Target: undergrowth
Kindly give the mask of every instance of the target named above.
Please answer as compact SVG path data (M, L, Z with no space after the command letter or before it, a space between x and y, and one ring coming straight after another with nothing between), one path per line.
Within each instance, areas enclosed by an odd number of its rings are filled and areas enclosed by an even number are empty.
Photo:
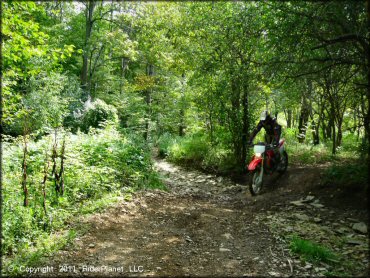
M166 157L168 160L176 163L203 169L204 170L221 173L227 172L237 167L237 166L230 147L222 143L211 143L209 138L205 134L197 133L183 137L171 135L167 133L161 136L160 136L156 143L158 150L159 156L163 158Z
M334 184L344 186L356 186L360 187L367 184L368 176L367 168L367 164L360 160L352 161L350 163L335 163L328 168L324 173L323 181L327 184Z
M323 140L315 146L308 137L303 143L299 143L296 137L297 130L293 128L288 128L283 130L281 138L286 139L286 145L291 162L295 164L311 165L337 162L339 161L353 158L354 154L359 157L364 156L363 143L351 133L346 133L343 135L342 144L336 148L336 155L332 154L332 140Z
M52 148L55 139L53 133L35 141L29 138L27 158L27 185L29 206L23 206L22 172L23 148L22 138L13 139L9 138L3 143L3 179L2 234L3 238L1 252L5 265L15 265L18 261L28 265L37 259L44 253L49 253L63 245L64 237L59 235L61 231L69 232L66 228L66 223L77 216L101 210L113 204L119 200L130 200L133 192L139 189L157 188L165 189L158 175L152 168L152 163L149 149L143 141L134 136L124 136L113 126L108 126L101 130L91 129L89 134L79 133L73 134L60 130L57 137L58 144L57 151L61 152L61 142L65 137L64 182L64 194L57 193L51 170L53 162L51 158ZM44 166L49 164L48 173L45 185L45 199L43 195ZM60 168L61 157L56 158L57 172Z
M169 160L176 163L190 165L207 170L220 173L227 173L241 167L235 161L232 145L228 136L216 134L212 143L205 131L198 132L180 137L166 133L162 135L157 139L156 144L158 151L160 157L165 157ZM359 157L363 154L362 145L352 134L344 134L343 139L342 146L337 148L335 156L332 154L331 145L331 141L323 142L317 145L313 145L309 140L300 144L297 140L295 129L283 129L283 133L281 137L285 139L285 146L289 156L290 164L313 165L329 163L336 165L345 160L352 159L354 153ZM261 131L254 140L254 143L264 141L264 131ZM250 160L253 150L250 150L246 165ZM362 171L361 167L357 170Z

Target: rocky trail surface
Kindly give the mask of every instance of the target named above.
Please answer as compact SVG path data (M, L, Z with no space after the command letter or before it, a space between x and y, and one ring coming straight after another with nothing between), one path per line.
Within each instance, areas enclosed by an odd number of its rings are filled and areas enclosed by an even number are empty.
M368 250L367 227L365 223L367 219L366 207L338 206L334 198L343 204L347 195L336 191L331 195L318 185L320 170L295 167L291 167L285 175L279 179L273 176L267 180L265 188L260 196L252 197L249 193L245 181L239 184L225 178L175 166L163 160L157 160L155 166L162 176L169 192L156 190L136 192L132 201L123 201L102 213L98 213L80 219L87 231L71 244L48 259L47 265L53 266L54 272L44 274L50 276L157 276L169 277L198 276L240 277L245 276L322 276L329 272L366 276L368 265ZM334 251L356 262L349 270L344 266L334 266L323 263L312 264L301 260L289 251L289 243L283 235L294 233L323 243Z

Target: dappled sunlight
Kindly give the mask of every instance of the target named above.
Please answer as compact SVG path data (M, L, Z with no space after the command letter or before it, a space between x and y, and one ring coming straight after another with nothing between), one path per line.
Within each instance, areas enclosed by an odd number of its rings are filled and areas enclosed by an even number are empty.
M173 236L172 236L168 238L167 237L166 241L171 244L176 244L181 242L185 242L183 240L177 237Z
M172 164L169 163L164 160L156 160L154 166L157 168L161 171L172 173L174 173L178 171L178 168Z

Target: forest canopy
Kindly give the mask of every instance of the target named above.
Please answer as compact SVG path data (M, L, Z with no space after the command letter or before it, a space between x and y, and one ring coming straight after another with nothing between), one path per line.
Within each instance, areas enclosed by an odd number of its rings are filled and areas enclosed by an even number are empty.
M200 131L208 136L211 144L226 144L240 163L246 159L243 139L253 127L260 111L265 108L276 114L287 128L296 128L300 142L311 140L317 145L322 140L331 140L333 153L341 146L343 133L349 132L365 138L368 133L368 51L366 7L363 2L302 2L298 3L252 2L212 2L146 3L98 1L63 2L32 2L6 1L2 4L3 19L3 133L15 136L25 133L42 133L48 128L64 127L75 131L79 129L87 132L89 126L96 127L99 120L116 118L122 128L138 133L151 140L166 133L182 136ZM99 113L94 124L87 114L86 103L99 101ZM314 131L312 137L307 134L307 129ZM104 107L111 111L110 115L103 112ZM104 104L115 106L111 110Z

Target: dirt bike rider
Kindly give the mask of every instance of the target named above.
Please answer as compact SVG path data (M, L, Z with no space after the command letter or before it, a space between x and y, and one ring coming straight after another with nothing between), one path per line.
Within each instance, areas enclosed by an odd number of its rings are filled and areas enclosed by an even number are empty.
M276 118L272 118L267 110L266 110L261 113L259 122L255 129L253 130L249 140L249 144L251 145L253 141L253 140L262 127L265 129L265 142L268 144L272 144L273 149L277 159L273 159L273 163L276 167L278 165L275 162L280 160L280 153L278 149L279 142L281 134L281 125L278 124Z

